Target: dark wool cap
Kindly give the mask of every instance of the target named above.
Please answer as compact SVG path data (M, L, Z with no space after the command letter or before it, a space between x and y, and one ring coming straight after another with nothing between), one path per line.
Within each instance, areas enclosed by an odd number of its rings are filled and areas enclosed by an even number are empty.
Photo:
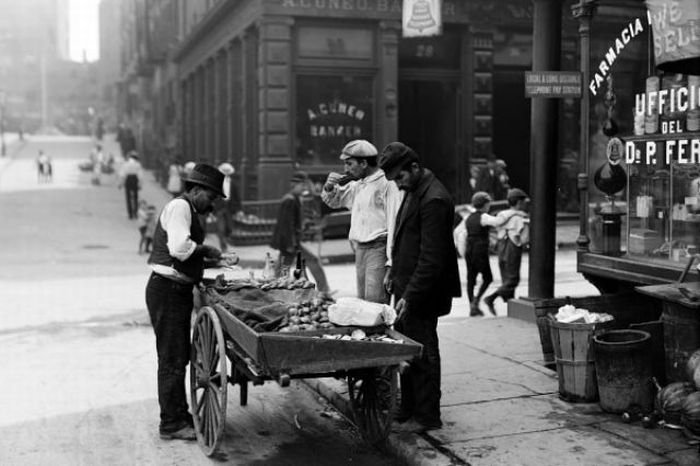
M385 173L387 179L392 180L396 178L403 167L413 162L420 162L420 159L417 153L412 149L406 145L400 142L392 142L385 147L379 160L379 166Z

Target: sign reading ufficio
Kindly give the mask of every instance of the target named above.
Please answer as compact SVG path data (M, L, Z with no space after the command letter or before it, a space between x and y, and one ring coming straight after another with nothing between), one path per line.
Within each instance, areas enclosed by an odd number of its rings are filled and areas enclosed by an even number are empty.
M582 77L580 72L570 71L534 71L532 72L525 72L525 96L528 98L538 97L549 98L580 98L582 94Z

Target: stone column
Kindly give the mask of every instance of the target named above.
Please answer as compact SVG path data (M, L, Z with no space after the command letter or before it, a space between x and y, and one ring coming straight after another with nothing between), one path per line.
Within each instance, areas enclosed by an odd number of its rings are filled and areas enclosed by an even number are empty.
M293 19L288 17L264 17L259 21L258 69L259 82L257 92L258 123L258 176L257 195L258 199L279 199L288 189L288 180L293 170L292 162L291 105L290 93L292 76L292 33Z
M530 298L551 298L554 294L554 268L556 233L556 193L558 154L558 115L559 99L547 98L532 98L531 103L531 135L530 184L531 188L530 227L531 231L530 258L538 258L529 262L528 294ZM561 43L561 25L562 9L560 0L534 0L533 53L533 71L555 71L560 69Z

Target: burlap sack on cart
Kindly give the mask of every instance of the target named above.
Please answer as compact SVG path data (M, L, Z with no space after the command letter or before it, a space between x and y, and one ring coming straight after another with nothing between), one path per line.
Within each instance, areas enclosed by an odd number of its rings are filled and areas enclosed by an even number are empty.
M221 293L214 289L207 289L208 301L220 304L240 320L253 329L261 332L274 331L281 326L283 320L286 315L291 304L313 299L319 293L313 289L296 289L292 290L278 289L264 291L257 288L243 288L238 290L226 293Z

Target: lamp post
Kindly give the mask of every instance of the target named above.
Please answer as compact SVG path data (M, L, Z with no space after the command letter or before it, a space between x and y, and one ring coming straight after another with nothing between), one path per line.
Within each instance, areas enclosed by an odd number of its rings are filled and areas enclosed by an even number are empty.
M597 0L581 0L572 6L572 14L579 21L580 68L584 90L580 103L580 129L579 172L577 185L580 195L580 230L577 242L577 252L587 252L590 241L587 230L588 226L588 198L589 148L590 126L589 116L590 112L590 101L585 87L590 79L590 30L592 18L597 8Z

